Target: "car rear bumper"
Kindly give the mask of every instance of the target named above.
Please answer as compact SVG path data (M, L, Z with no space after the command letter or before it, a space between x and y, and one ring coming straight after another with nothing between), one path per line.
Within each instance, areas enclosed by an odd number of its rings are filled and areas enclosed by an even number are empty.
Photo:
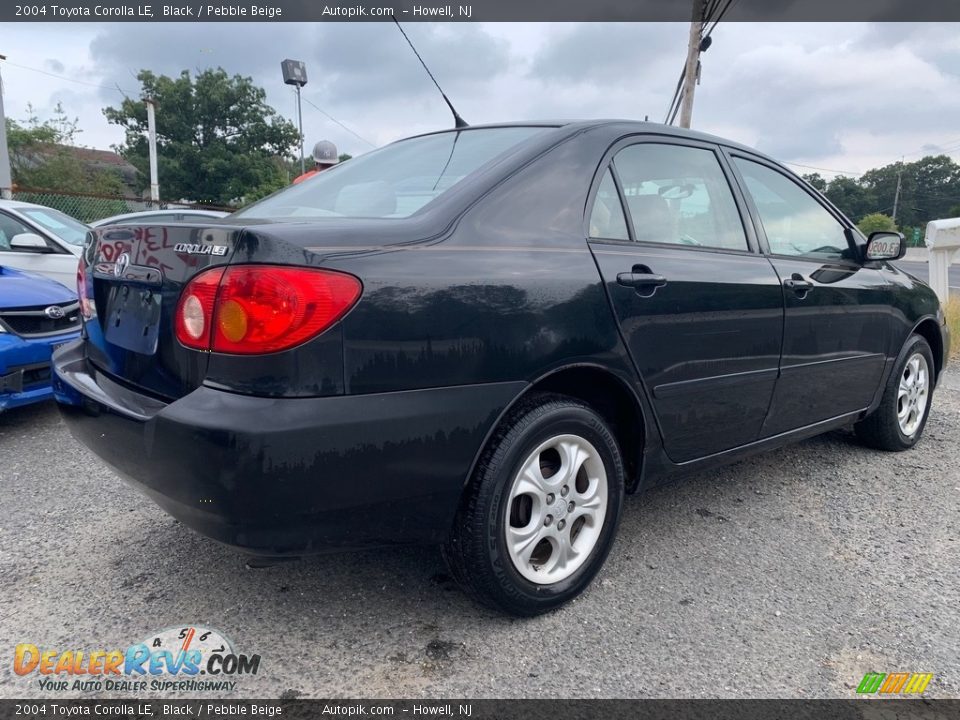
M82 341L60 349L54 356L55 394L72 433L124 477L182 523L218 541L264 556L281 556L400 543L439 541L447 532L471 466L488 433L507 404L525 387L525 383L502 383L377 394L315 398L261 398L202 387L170 404L139 394L103 375L86 359Z
M52 397L50 365L52 349L57 346L78 338L78 331L73 331L65 334L39 338L24 338L12 333L0 333L0 412L17 407L46 400Z

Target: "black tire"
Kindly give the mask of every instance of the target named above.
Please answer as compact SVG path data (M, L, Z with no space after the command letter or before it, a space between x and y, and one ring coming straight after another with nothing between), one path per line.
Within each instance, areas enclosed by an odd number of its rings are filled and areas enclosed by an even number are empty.
M901 451L910 449L920 440L928 418L933 396L935 367L932 352L928 343L923 337L915 334L908 338L887 381L879 407L869 416L855 425L856 434L863 443L874 448L889 451ZM928 377L928 388L921 418L916 428L908 435L902 430L898 419L900 382L908 362L917 354L922 355L926 362Z
M602 417L581 401L557 394L537 394L521 401L501 424L483 452L473 476L466 488L451 531L442 549L444 558L452 575L466 593L481 603L513 615L532 616L546 612L573 599L588 586L605 561L614 540L623 504L625 473L620 449L612 432ZM606 475L606 509L602 520L591 526L593 547L570 576L551 584L537 584L521 575L506 546L508 498L516 476L540 445L567 434L585 440L596 450ZM578 521L572 521L567 533L573 533ZM563 528L558 520L554 528L558 534ZM571 545L575 545L579 536L572 534ZM544 505L540 512L549 512L549 507ZM531 516L530 527L538 525Z

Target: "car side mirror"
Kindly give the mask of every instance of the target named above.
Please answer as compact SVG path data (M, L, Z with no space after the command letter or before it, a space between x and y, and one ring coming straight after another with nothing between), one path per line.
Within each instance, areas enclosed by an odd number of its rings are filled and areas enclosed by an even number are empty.
M10 240L10 246L11 250L39 253L48 253L52 251L48 244L40 235L33 233L21 233L13 236Z
M876 231L870 234L864 253L864 257L868 261L896 260L902 258L906 250L906 245L904 237L901 233L888 231Z

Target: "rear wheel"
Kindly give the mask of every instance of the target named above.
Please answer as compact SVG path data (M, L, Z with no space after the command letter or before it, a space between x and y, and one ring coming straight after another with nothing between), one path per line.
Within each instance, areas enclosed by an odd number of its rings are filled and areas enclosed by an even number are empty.
M468 488L443 552L451 572L465 590L479 601L515 615L536 615L563 604L582 592L602 566L613 542L623 500L624 472L619 446L605 421L586 404L559 395L537 395L522 403L502 424L484 452Z
M865 444L882 450L899 451L909 449L918 442L924 430L932 400L934 376L934 364L931 350L926 340L918 335L912 335L908 340L893 371L888 379L880 405L875 412L856 425L856 433Z

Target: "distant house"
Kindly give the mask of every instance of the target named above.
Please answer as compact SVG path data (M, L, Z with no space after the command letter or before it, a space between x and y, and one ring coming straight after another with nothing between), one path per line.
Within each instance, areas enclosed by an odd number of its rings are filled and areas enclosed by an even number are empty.
M112 171L118 174L125 189L124 195L136 195L136 189L137 169L120 155L113 151L71 146L60 146L68 151L82 163L88 170L103 170Z
M123 186L122 195L127 196L138 196L137 185L137 169L115 151L57 144L53 145L38 146L19 157L12 154L11 160L26 169L42 167L51 156L65 154L76 160L89 176L104 172L108 172L118 177Z

